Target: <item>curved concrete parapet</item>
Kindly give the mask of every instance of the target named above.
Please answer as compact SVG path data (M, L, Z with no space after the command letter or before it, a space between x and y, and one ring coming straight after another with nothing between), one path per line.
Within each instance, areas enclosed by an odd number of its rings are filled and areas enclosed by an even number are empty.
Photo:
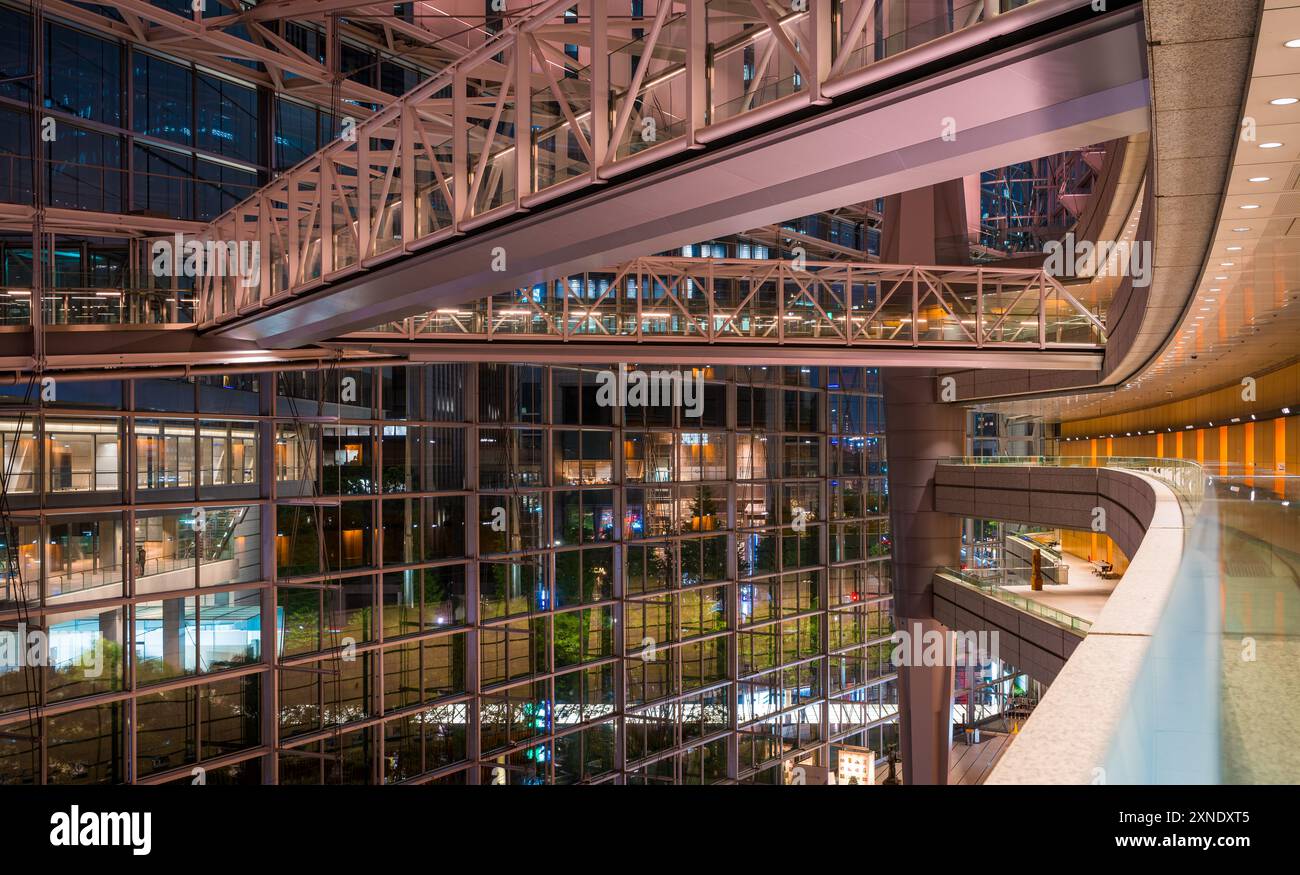
M1156 510L1156 486L1168 491L1158 480L1126 471L1097 467L1061 467L1026 465L978 465L940 464L935 471L935 510L960 516L1019 522L1082 530L1093 530L1096 507L1104 510L1105 531L1128 557L1134 557Z
M1072 652L1049 689L986 782L992 784L1094 783L1159 782L1213 780L1217 759L1217 745L1209 736L1218 724L1204 713L1215 693L1192 688L1198 683L1213 683L1214 675L1198 663L1189 672L1168 652L1171 636L1163 634L1164 646L1152 647L1173 602L1185 543L1184 511L1175 492L1159 479L1141 472L1102 467L996 466L944 464L936 471L936 509L960 515L1089 530L1097 506L1106 510L1107 532L1130 558L1130 565L1084 640Z

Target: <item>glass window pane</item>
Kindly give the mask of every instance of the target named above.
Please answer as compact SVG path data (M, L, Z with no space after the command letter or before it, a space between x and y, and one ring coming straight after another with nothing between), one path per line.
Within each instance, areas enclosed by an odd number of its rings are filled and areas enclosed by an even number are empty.
M51 784L66 784L77 785L121 783L125 778L125 704L119 701L46 718L47 756L48 779Z
M156 592L193 587L197 582L195 576L197 563L196 524L199 518L191 511L156 511L136 514L135 555L132 559L136 593Z
M121 67L120 45L116 42L99 39L83 31L49 23L47 27L46 105L72 115L111 125L120 125L122 120Z
M257 662L261 660L261 592L257 590L239 590L201 595L199 603L199 671L212 672Z
M197 81L197 146L210 152L250 163L256 163L258 153L257 90L210 74L199 74Z
M139 603L135 608L135 656L137 681L141 684L155 683L194 674L196 670L197 638L196 600L191 597Z
M190 69L135 50L132 54L133 66L134 108L133 118L136 131L160 139L186 144L193 144L193 122L192 73Z
M91 131L65 123L59 126L57 138L47 144L49 163L48 187L50 204L57 207L117 213L123 210L124 173L123 168L122 139L114 135Z
M137 702L137 773L143 776L178 768L196 762L198 754L198 726L197 703L199 687L187 687L143 695Z
M124 686L124 611L118 608L49 615L44 620L49 644L49 667L47 683L47 699L52 702L78 697L118 691Z
M261 741L260 727L262 675L253 674L208 685L201 690L200 709L202 743L201 756L205 758L221 756L258 745ZM261 783L259 775L250 783ZM215 783L209 774L207 783Z
M46 422L46 465L49 492L79 492L110 491L119 489L120 443L120 422L114 419L74 421L48 418Z

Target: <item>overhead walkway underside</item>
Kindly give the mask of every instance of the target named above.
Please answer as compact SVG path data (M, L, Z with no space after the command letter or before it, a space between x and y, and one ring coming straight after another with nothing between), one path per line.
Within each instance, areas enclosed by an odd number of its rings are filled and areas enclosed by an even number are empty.
M356 142L339 141L280 178L205 230L208 240L259 241L269 258L259 282L245 287L238 278L205 278L200 288L201 328L209 333L280 348L316 342L429 311L457 308L505 288L526 287L726 234L1147 130L1149 113L1146 61L1140 6L1111 3L1111 12L1095 13L1087 3L1044 0L981 21L997 4L972 5L938 32L962 28L895 53L859 43L872 14L867 3L832 38L830 1L814 0L779 22L764 3L763 25L714 41L713 6L689 0L680 15L661 14L644 38L612 51L602 12L591 19L592 54L612 59L585 76L547 81L542 95L534 94L534 78L553 76L549 63L534 65L544 14L527 20L358 126ZM788 94L731 93L722 58L738 38L752 47L761 64L789 64ZM652 143L633 136L635 116L655 120ZM746 346L773 346L771 336L746 338Z

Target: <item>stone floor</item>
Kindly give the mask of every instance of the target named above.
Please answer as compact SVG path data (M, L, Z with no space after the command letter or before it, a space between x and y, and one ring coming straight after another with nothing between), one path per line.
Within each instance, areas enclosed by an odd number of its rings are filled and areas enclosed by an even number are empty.
M1264 545L1253 543L1232 530L1226 530L1222 593L1224 632L1222 639L1223 694L1221 700L1223 782L1233 784L1275 783L1300 784L1300 747L1294 743L1300 728L1300 592L1296 571Z
M1069 568L1068 578L1069 583L1061 585L1045 585L1042 591L1034 592L1029 585L1011 585L1004 588L1052 608L1094 622L1121 578L1104 579L1098 575L1091 565L1083 559L1064 552L1063 557Z

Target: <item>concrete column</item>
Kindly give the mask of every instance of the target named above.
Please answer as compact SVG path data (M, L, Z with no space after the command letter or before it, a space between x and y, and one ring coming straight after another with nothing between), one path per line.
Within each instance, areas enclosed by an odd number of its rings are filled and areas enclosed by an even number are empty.
M939 374L931 369L886 369L882 373L885 407L886 450L888 462L896 627L909 633L914 642L927 631L948 632L933 619L932 575L937 567L960 564L960 519L934 511L934 471L939 460L963 454L965 412L961 406L937 402ZM899 667L900 737L906 783L943 784L947 778L953 675L952 665Z
M119 607L99 612L100 632L104 642L119 645L123 644L122 633L122 611Z
M939 374L931 369L885 369L882 373L885 407L885 426L891 521L895 611L899 617L924 618L933 616L931 580L935 567L959 565L960 519L934 510L933 478L938 461L963 454L964 430L964 410L961 406L936 402Z
M170 598L163 600L163 649L164 663L169 671L183 675L185 668L183 645L186 598Z
M968 263L972 223L977 234L979 225L979 202L978 177L973 177L975 184L973 192L967 179L961 178L889 196L885 200L885 220L881 244L881 261L888 264L959 265ZM936 132L940 122L936 119Z
M944 664L935 666L905 665L899 668L900 742L904 784L942 785L947 783L950 758L952 713L954 693L954 670L949 630L932 618L899 618L900 626L909 632L912 653L925 649L926 635L941 634L944 638Z
M981 221L982 187L980 174L972 174L962 178L964 226L968 237L973 241L978 241L981 230Z

